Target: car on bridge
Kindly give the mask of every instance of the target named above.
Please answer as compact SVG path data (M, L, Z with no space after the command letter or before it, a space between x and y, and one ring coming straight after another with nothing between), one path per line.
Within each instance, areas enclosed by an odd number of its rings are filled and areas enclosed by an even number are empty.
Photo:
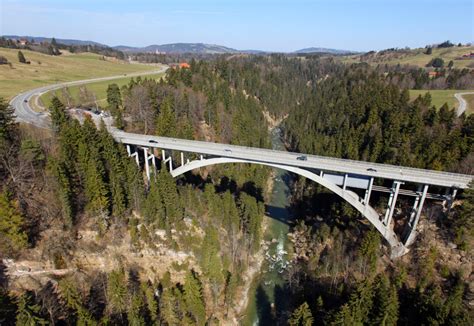
M295 159L302 161L307 161L307 156L306 155L302 155L300 156L299 156Z
M150 142L148 143L158 143L158 141L152 139L148 141Z
M372 172L377 172L377 170L373 168L367 168L367 171Z
M224 152L228 153L232 153L232 150L227 148L223 150L225 151Z

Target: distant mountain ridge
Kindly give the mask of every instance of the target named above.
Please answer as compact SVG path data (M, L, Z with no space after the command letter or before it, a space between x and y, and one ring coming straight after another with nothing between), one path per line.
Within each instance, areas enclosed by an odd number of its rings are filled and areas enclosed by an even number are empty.
M56 42L67 45L94 45L104 47L110 47L116 50L126 53L135 53L142 52L151 53L182 54L186 53L201 54L227 54L240 53L257 54L274 53L277 51L251 50L240 50L220 45L201 43L174 43L158 45L151 45L143 47L136 47L124 45L110 46L94 41L56 38ZM313 53L345 54L356 53L353 51L318 47L310 47L287 53L301 54L306 53L308 54ZM21 39L33 40L36 42L51 42L52 38L50 37L24 36L14 35L3 35L2 37L16 40Z
M106 45L98 42L85 40L67 39L55 38L57 42L62 44L69 45L94 45L104 47L110 47ZM51 42L52 38L53 37L44 37L30 36L8 35L4 35L0 36L3 37L7 39L19 40L20 39L33 40L38 43L43 42Z
M308 47L310 48L306 48L295 51L293 52L296 53L300 54L307 53L321 53L340 54L346 54L355 53L355 51L344 50L338 49L327 48L319 47Z
M236 53L241 52L241 51L231 48L219 45L212 44L198 43L170 43L172 44L155 45L151 45L143 47L116 46L112 48L126 52L132 53L140 52L179 53L177 54L186 53L213 54Z

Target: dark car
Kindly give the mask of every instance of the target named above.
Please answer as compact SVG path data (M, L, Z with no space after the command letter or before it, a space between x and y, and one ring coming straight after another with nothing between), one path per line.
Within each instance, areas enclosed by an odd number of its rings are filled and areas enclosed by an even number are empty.
M26 99L24 99L24 102L27 103L29 101Z
M377 170L373 168L367 168L367 171L372 172L377 172Z
M153 140L149 140L149 143L158 143L158 141L151 139Z
M298 155L297 160L303 161L307 161L307 156L303 155L299 156Z

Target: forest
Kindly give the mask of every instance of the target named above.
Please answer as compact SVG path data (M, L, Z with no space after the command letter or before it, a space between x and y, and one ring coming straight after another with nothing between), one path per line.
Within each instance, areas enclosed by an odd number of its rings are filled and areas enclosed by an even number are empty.
M0 102L0 259L0 323L8 325L58 324L209 325L240 323L246 291L257 267L265 228L265 203L270 187L271 170L257 165L223 165L188 174L175 181L163 166L148 181L122 146L114 141L105 128L86 118L82 124L67 113L64 98L54 98L50 108L53 130L48 136L14 123L13 111L4 100ZM112 83L107 89L107 106L118 128L138 133L270 148L269 122L263 113L282 120L283 139L289 151L474 174L474 116L458 116L446 105L435 109L428 94L410 102L404 78L417 80L412 70L389 70L364 64L342 64L332 58L304 57L235 55L190 60L190 68L172 68L161 81L137 78L121 88ZM448 211L434 204L426 213L426 229L408 255L400 260L390 261L379 234L342 200L301 178L293 179L290 209L297 218L290 225L293 242L290 267L284 272L285 286L275 288L278 300L271 305L262 292L258 313L264 325L472 325L470 278L472 261L474 195L472 188L461 195L462 204ZM9 261L40 259L50 261L51 275L23 289L8 272ZM87 261L81 256L106 257L114 262L105 266ZM403 202L395 219L401 222L410 203ZM162 268L148 265L147 256L162 262ZM453 85L465 82L466 72L460 72ZM386 197L375 196L375 207L382 207Z

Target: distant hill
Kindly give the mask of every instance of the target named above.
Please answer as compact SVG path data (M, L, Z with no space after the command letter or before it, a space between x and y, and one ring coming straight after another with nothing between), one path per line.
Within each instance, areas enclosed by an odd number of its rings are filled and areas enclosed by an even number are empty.
M223 46L219 45L200 43L174 43L170 44L156 45L151 45L144 47L139 47L117 46L113 48L125 52L133 53L134 52L146 52L177 53L189 53L212 54L237 53L241 51Z
M474 53L474 46L468 45L464 45L462 46L455 46L444 48L433 47L431 54L428 54L426 48L407 49L388 49L376 52L377 51L371 51L363 54L349 55L345 56L342 60L348 63L359 62L364 62L375 65L382 64L398 65L396 64L416 66L422 68L430 68L429 63L436 58L440 58L444 60L444 65L447 66L451 60L453 63L453 67L458 69L467 68L474 69L474 58L470 57L470 53Z
M64 39L56 38L56 42L67 45L77 45L81 46L86 45L94 45L98 46L107 47L107 45L92 41L88 41L72 39ZM21 39L33 40L38 43L43 42L51 42L52 38L48 37L27 36L9 35L2 35L3 38L16 40Z
M187 53L196 54L224 54L229 53L264 54L273 52L256 49L241 50L220 45L201 43L169 43L171 44L151 45L143 47L136 47L125 45L112 46L112 49L126 53L136 53L140 52L151 53L181 54ZM309 53L348 54L355 54L356 52L352 51L318 47L310 47L288 53L298 54ZM107 45L93 41L86 40L66 39L56 38L57 42L62 44L79 46L92 45L103 47L110 47ZM36 42L51 42L52 38L50 37L27 36L11 35L3 35L4 38L17 40L22 39L34 40Z
M327 48L317 47L308 47L310 48L306 48L295 51L293 52L296 53L300 54L307 53L320 53L339 54L346 54L355 53L354 51L344 50Z

